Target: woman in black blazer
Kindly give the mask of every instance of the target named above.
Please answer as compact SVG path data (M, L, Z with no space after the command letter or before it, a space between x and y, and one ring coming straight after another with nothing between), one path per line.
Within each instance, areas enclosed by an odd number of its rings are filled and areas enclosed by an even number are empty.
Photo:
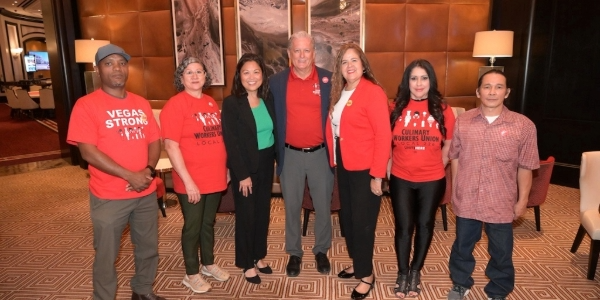
M267 253L267 243L268 227L270 219L270 206L275 154L275 121L272 95L269 90L265 66L261 57L255 54L244 54L239 60L234 77L231 95L225 98L222 107L222 120L223 136L227 153L227 165L230 170L236 212L235 239L235 265L243 269L245 278L249 283L260 284L261 280L256 271L270 275L273 271L263 260Z

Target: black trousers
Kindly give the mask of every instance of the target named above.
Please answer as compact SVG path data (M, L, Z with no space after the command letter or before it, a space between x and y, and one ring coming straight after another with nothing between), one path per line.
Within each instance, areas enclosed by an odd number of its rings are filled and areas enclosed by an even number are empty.
M436 210L445 192L446 180L445 178L438 180L426 182L412 182L390 175L390 193L393 211L395 218L395 243L399 274L406 275L412 270L422 270L425 259L433 237ZM409 260L413 237L414 232L414 249L412 262L409 266Z
M254 261L265 258L267 251L267 240L270 217L271 192L273 179L274 165L274 146L259 151L259 160L258 169L256 173L250 175L252 182L252 193L246 197L239 191L240 183L244 178L236 178L232 171L231 176L231 181L233 192L235 208L235 263L238 268L248 269L254 267Z
M374 246L376 225L381 203L381 197L372 193L370 187L371 176L369 174L369 170L351 171L344 169L343 159L341 155L339 142L336 140L337 145L336 150L338 185L341 209L340 212L340 221L341 225L344 229L345 238L348 251L350 257L353 261L353 265L356 278L361 278L369 276L373 273L373 267L372 263Z

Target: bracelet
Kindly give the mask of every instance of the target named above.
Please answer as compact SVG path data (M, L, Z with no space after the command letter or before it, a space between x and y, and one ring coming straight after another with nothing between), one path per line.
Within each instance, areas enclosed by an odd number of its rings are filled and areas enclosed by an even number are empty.
M154 177L152 178L156 177L156 172L155 168L150 165L147 165L146 168L150 170L151 174L151 177Z
M382 178L378 178L371 176L372 180L374 180L378 182L381 182L382 180Z

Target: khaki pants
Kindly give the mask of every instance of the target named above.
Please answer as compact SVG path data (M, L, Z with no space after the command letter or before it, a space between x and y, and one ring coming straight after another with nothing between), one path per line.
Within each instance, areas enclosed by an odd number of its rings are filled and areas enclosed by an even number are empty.
M157 271L158 261L158 210L155 192L143 197L124 200L113 200L101 199L90 193L90 214L93 226L95 257L93 267L93 289L94 299L115 299L117 287L117 277L115 264L120 248L122 234L127 224L130 225L131 240L134 246L135 273L130 282L132 291L139 294L148 294L153 292L152 287Z

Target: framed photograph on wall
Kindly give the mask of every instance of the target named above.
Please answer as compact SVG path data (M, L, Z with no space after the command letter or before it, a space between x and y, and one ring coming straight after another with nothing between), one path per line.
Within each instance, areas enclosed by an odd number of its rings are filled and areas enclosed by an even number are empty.
M237 56L238 60L244 53L254 53L260 55L264 58L267 70L266 71L268 76L278 72L288 67L287 43L291 33L291 0L235 0Z
M221 0L172 0L172 7L176 64L177 65L187 57L196 57L202 60L206 66L207 71L211 76L213 86L221 86L225 85L224 60L222 30Z
M307 1L308 31L315 40L316 58L316 65L325 69L332 71L335 63L335 58L341 45L349 42L353 42L359 45L364 51L364 16L365 0L313 0Z

